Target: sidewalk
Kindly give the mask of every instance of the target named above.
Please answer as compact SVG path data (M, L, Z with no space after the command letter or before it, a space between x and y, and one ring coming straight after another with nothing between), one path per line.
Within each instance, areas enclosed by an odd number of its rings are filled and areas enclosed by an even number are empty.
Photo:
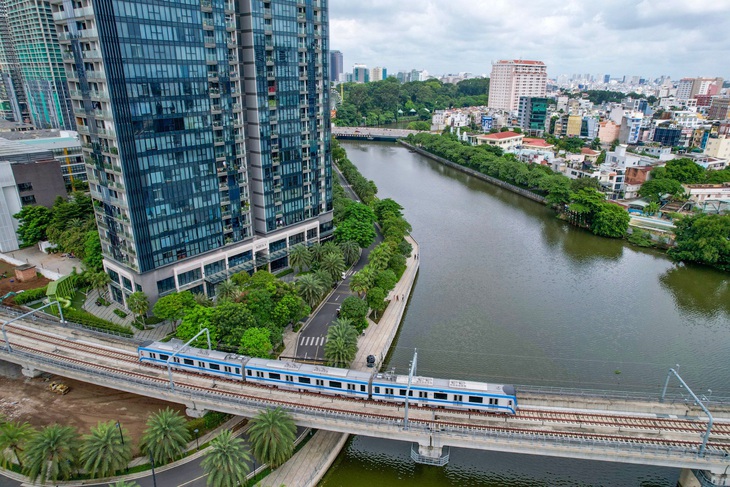
M74 268L79 272L83 272L83 266L80 260L74 257L63 257L62 254L47 254L39 250L37 246L33 246L9 252L0 254L0 259L4 260L14 265L31 264L36 265L38 271L47 278L53 280L58 280L60 277L71 274Z
M406 262L406 270L390 295L390 302L378 324L370 321L368 327L358 341L358 352L351 368L362 371L373 370L367 368L366 359L368 355L376 355L377 365L381 365L391 346L405 312L408 299L413 287L420 263L420 252L418 243L409 235L406 239L414 248ZM345 444L349 434L324 431L320 430L301 450L277 470L273 472L257 485L261 487L277 487L281 485L288 487L314 487L324 476ZM284 340L287 347L296 346L297 333L288 333ZM396 294L400 299L395 300Z

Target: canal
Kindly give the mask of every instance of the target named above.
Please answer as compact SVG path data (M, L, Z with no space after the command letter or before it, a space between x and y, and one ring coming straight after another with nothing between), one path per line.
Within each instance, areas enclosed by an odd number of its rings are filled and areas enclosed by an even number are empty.
M560 221L551 210L482 181L446 167L393 143L341 142L363 175L376 183L381 198L392 197L402 205L420 247L420 273L388 365L404 374L416 348L420 375L504 383L660 393L669 368L680 364L680 373L696 392L718 397L730 397L730 372L725 357L730 345L730 279L724 273L693 266L678 266L659 252L632 247L621 241L600 238ZM390 485L426 487L448 485L500 486L611 485L675 486L679 470L452 449L450 465L443 469L413 464L407 444L355 436L323 481L324 487Z

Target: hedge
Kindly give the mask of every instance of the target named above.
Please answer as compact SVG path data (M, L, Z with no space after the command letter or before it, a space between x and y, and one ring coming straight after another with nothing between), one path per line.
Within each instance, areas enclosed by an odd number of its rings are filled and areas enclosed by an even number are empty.
M46 297L47 286L43 286L45 287L27 290L22 293L18 294L13 298L16 305L23 305L31 302L43 299Z
M121 335L131 337L135 333L128 327L119 325L95 316L85 311L69 308L63 310L64 318L65 320L103 331L110 331ZM58 311L56 307L52 307L47 310L52 314L58 316Z

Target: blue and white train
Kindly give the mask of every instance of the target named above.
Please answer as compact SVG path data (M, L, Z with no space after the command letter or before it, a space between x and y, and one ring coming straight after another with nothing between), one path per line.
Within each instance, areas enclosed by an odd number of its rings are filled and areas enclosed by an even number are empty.
M366 372L286 361L254 358L212 350L184 347L182 341L174 339L167 342L153 342L138 347L139 361L166 367L169 359L172 368L269 386L287 390L318 393L358 399L397 403L405 403L408 386L408 375ZM516 392L514 386L469 381L416 376L412 378L408 404L427 407L514 414L517 408Z

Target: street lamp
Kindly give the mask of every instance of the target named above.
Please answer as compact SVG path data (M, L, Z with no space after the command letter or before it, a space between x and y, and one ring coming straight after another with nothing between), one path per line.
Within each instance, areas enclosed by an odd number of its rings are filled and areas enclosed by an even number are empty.
M153 486L156 487L157 487L156 478L154 467L155 467L154 461L151 450L149 453L149 456L151 464L151 468L153 480Z
M116 428L118 429L120 436L120 437L123 447L125 444L122 429L120 423L118 419L116 422ZM126 467L126 471L128 472L128 464Z
M194 431L196 438L196 448L199 452L199 429L195 428Z

